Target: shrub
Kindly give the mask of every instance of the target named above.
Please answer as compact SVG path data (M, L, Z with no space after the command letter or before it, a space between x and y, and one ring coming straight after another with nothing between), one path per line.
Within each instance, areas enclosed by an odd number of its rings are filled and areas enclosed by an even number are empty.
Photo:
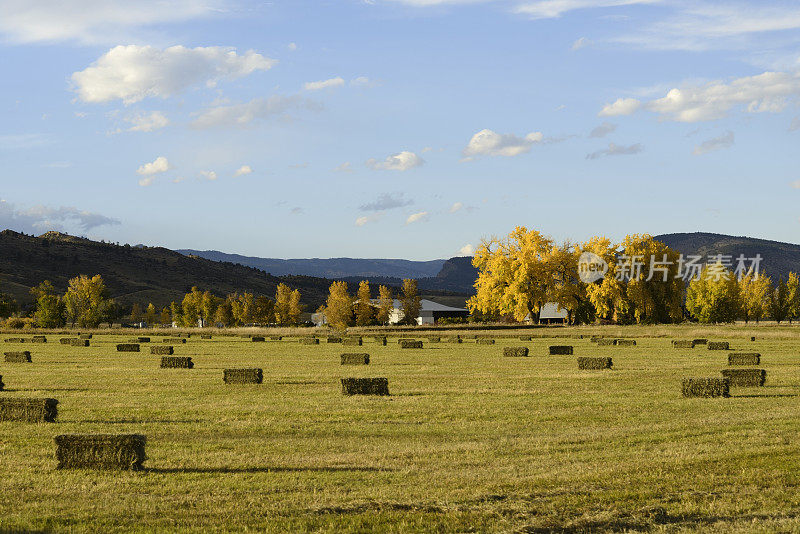
M36 343L47 343L47 339L46 336L40 335L36 335L31 338L31 342Z
M616 344L618 345L616 346L623 346L627 347L636 346L637 344L636 340L630 339L618 339Z
M617 345L618 340L609 338L600 338L596 340L596 344L599 346L606 346Z
M364 343L361 337L351 337L349 338L345 338L342 340L342 344L346 346L360 346Z
M342 338L338 336L328 336L327 339L327 343L342 343Z
M370 361L370 356L366 353L345 353L341 355L341 365L368 365Z
M549 346L549 355L573 355L573 346Z
M476 344L490 345L495 344L495 340L494 339L482 338L476 338Z
M759 387L764 385L766 378L766 371L762 369L726 369L721 371L723 377L729 380L731 386L750 387Z
M151 355L170 355L174 354L174 350L173 346L154 345L150 347L150 351Z
M252 342L265 342L265 337L259 336L252 336L251 339Z
M314 337L304 337L306 338L301 338L299 339L299 343L305 345L318 345L320 340Z
M504 347L503 352L503 356L508 357L528 357L529 353L529 349L526 347Z
M31 353L28 351L15 351L13 352L4 352L5 362L14 363L31 363Z
M231 383L243 384L247 383L252 384L261 384L263 381L263 370L260 368L239 368L237 369L224 369L223 381L227 384L233 384Z
M70 345L76 347L89 347L90 345L90 340L88 339L70 339Z
M389 395L388 382L388 378L341 378L342 393L349 396L356 395Z
M9 318L5 320L4 325L5 328L16 329L22 329L31 328L34 324L34 320L30 318L9 317Z
M577 357L578 368L581 370L589 370L612 369L612 358L608 357Z
M694 341L690 340L672 340L672 347L678 349L694 349Z
M192 369L194 365L191 357L171 356L163 356L161 360L160 368L179 368Z
M407 340L402 340L400 343L400 349L423 349L423 341Z
M140 352L140 345L135 343L125 343L123 344L117 344L116 348L117 352Z
M724 378L684 378L682 382L682 395L685 397L704 397L708 398L715 397L729 397L729 391L730 383L728 379Z
M58 400L49 398L0 398L0 422L7 421L28 422L32 423L45 422L55 422L57 415L57 408Z
M729 342L725 342L719 341L721 342L708 342L707 345L708 350L728 350L730 349L729 344Z
M146 460L145 449L146 439L144 435L134 434L68 434L55 436L57 469L81 468L104 469L142 470L142 463Z
M730 353L728 356L728 366L745 366L760 365L760 353Z

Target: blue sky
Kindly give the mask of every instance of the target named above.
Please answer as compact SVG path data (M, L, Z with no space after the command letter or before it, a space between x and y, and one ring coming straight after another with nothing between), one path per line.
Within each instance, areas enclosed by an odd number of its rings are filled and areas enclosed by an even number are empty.
M800 8L795 1L743 2L629 0L360 0L250 2L242 0L106 0L0 0L0 50L5 74L0 80L1 226L36 234L55 229L108 241L202 249L271 257L397 257L429 260L468 252L485 237L507 234L516 224L538 229L560 240L580 241L599 234L620 240L625 234L706 231L798 242L800 186L797 158L800 135Z

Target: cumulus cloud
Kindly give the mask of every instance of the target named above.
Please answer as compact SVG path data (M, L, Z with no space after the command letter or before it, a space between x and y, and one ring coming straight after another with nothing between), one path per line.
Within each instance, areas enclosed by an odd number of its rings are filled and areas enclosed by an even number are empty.
M586 159L594 160L605 156L628 155L632 155L637 154L643 151L643 146L640 144L636 144L628 146L617 145L613 143L609 143L609 147L606 149L587 154Z
M216 172L215 171L211 171L203 170L205 171L200 171L200 175L204 178L210 181L212 181L217 180L218 176Z
M276 61L250 50L239 55L233 47L207 47L187 48L183 46L174 46L164 49L148 46L131 45L119 46L111 49L83 71L73 73L71 78L80 99L85 102L98 103L120 100L127 104L135 103L149 97L166 98L198 85L213 87L221 80L230 80L246 76L255 72L272 68Z
M345 80L341 77L337 77L329 79L305 83L303 88L307 91L315 91L329 88L340 87L345 85Z
M406 171L423 165L424 161L421 157L414 153L409 151L402 151L402 152L392 155L381 161L373 158L366 161L366 166L374 170Z
M734 144L735 139L733 131L729 131L722 135L709 139L696 146L693 151L693 155L702 155L717 150L729 148Z
M351 164L348 160L347 162L344 162L333 169L334 172L348 172L346 173L354 172L352 168Z
M165 115L159 111L155 111L148 113L139 113L128 116L124 120L132 125L127 131L144 132L151 132L165 127L169 125L169 121Z
M534 19L557 18L570 11L582 9L604 8L640 4L653 4L658 3L663 0L540 0L534 1L523 2L513 10L517 13L526 15Z
M136 172L141 175L146 176L165 172L170 170L171 166L165 156L159 156L152 162L144 164L138 168Z
M641 101L634 98L620 98L613 103L605 105L598 114L600 116L615 116L630 115L636 112L641 106Z
M235 177L237 177L247 175L252 173L253 169L248 165L242 165L240 168L235 171L234 176Z
M463 208L463 203L461 202L456 202L450 207L449 212L451 213L455 213L459 211Z
M27 233L34 233L55 230L72 230L89 231L97 227L120 224L120 220L70 206L52 207L40 205L26 209L18 208L13 204L0 199L0 227Z
M219 127L247 127L255 120L264 120L274 117L285 116L290 110L301 108L315 110L319 110L319 105L314 102L295 95L284 96L280 95L274 95L267 98L257 98L245 103L213 106L197 113L191 124L192 128L201 129Z
M796 180L798 181L795 181L790 184L792 188L799 189L800 189L800 180Z
M589 137L592 138L601 138L617 130L617 125L612 123L604 122L596 127L590 132Z
M411 205L415 202L411 199L406 198L404 193L400 192L398 193L386 193L382 194L374 201L359 206L360 211L383 211L407 206Z
M381 213L375 213L369 215L358 217L355 222L355 226L361 227L366 225L372 222L379 220L381 216Z
M223 5L222 0L172 0L168 2L161 0L73 0L66 2L54 2L50 0L7 0L0 2L0 33L8 40L18 43L73 41L83 44L92 44L135 40L130 33L137 28L183 21L215 14Z
M473 256L475 251L474 245L470 244L465 244L464 246L460 248L457 254L457 256Z
M533 132L528 134L523 137L518 137L513 134L499 134L487 128L476 133L471 139L463 151L463 155L468 158L481 155L511 157L529 152L535 144L542 142L543 136L541 132Z
M571 47L571 50L576 51L586 47L590 45L592 41L585 37L581 37L574 42L573 43Z
M406 225L421 221L427 221L429 214L426 210L421 212L413 213L408 217L406 221Z

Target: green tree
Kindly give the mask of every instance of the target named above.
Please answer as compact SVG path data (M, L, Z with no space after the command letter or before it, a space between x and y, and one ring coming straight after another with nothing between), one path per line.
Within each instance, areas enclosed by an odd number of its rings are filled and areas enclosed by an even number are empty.
M150 302L147 307L145 311L144 318L148 325L153 325L157 322L158 318L158 313L156 308L154 304Z
M138 303L134 303L131 309L130 318L131 323L138 323L142 321L142 312L141 307Z
M739 291L739 286L732 273L720 263L705 266L699 278L692 279L687 290L686 303L687 310L701 323L733 323L740 314L741 302Z
M353 300L348 291L348 283L341 281L334 281L329 288L329 294L326 301L325 314L328 324L338 330L344 330L354 323L353 304Z
M83 274L70 280L68 288L63 300L66 308L66 316L69 323L83 327L96 327L103 321L112 322L116 311L114 302L111 298L100 274L90 278Z
M417 288L417 281L414 279L403 279L402 290L399 300L400 300L403 317L402 323L416 325L416 320L420 313L421 303Z
M159 323L162 325L167 325L171 323L171 317L170 308L168 307L164 307L161 311L159 318Z
M789 306L788 317L789 321L800 318L800 279L796 272L790 272L787 282L787 298Z
M768 305L769 312L772 319L779 323L786 319L788 316L790 308L789 295L787 284L782 277L780 277L776 286L769 292Z
M392 291L389 287L381 285L379 288L378 308L376 316L377 322L384 325L389 323L391 313L394 308L394 301Z
M174 324L179 326L183 324L182 311L182 306L173 300L170 304L170 324Z
M371 293L370 286L368 281L360 281L357 293L355 307L355 323L359 326L366 326L374 324L375 320L375 309L371 301Z
M44 328L56 328L65 324L65 308L64 303L61 298L57 295L54 287L50 281L45 280L37 286L31 289L31 293L36 300L36 310L34 316L37 326Z

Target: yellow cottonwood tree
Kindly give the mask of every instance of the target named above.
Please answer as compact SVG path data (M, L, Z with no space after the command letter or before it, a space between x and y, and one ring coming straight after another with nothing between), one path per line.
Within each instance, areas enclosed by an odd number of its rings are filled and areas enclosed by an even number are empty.
M687 310L702 323L731 323L735 321L740 311L740 303L739 286L733 274L719 262L714 265L706 266L702 271L700 277L692 280L687 288L686 303Z
M625 268L625 263L629 261L632 267L638 259L642 264L640 269L633 269L625 283L625 295L632 307L633 315L637 323L667 323L680 321L682 317L682 306L686 284L678 275L680 254L663 243L655 240L648 234L635 234L626 236L621 245L621 256L618 257L617 268ZM660 263L651 265L651 258Z
M361 326L367 326L372 324L375 320L375 309L371 302L371 293L370 286L368 281L361 281L357 293L355 308L356 325Z
M348 291L348 283L341 281L334 281L329 288L329 295L326 300L325 315L328 323L334 328L340 330L344 330L353 323L353 300Z
M740 312L746 323L752 320L757 322L763 317L767 310L767 306L772 286L770 278L763 275L757 275L749 273L740 279L738 283L741 303Z

